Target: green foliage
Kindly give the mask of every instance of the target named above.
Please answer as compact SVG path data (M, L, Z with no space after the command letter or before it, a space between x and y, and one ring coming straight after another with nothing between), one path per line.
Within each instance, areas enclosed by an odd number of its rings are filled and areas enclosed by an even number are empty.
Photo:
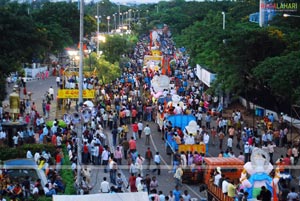
M109 83L116 79L116 78L120 77L121 72L120 67L118 62L112 63L106 60L104 56L97 57L97 54L93 52L89 56L84 59L84 71L94 71L95 69L96 75L99 79L100 83Z
M130 35L106 35L106 42L100 44L100 49L102 50L106 60L110 62L111 63L119 62L120 59L122 55L126 55L133 51L133 47L134 47L136 41L135 40L131 40Z
M57 23L66 34L70 35L74 42L79 40L79 11L77 7L77 3L57 2L56 3L46 2L40 10L36 11L33 15L34 20L45 25L50 25L54 23Z
M63 168L61 171L61 175L63 182L64 180L65 188L65 192L64 194L68 195L72 195L76 194L76 191L74 185L74 176L72 170L69 168ZM69 159L67 150L66 146L63 146L63 153L65 157L64 158L64 165L71 167L71 163Z
M291 52L286 55L268 58L261 63L253 69L254 76L261 82L261 84L271 89L272 93L282 98L281 99L281 102L286 101L291 94L292 96L293 102L300 100L299 94L300 86L299 75L300 77L300 56L299 58L300 52L296 50L295 52Z
M3 161L11 159L24 158L26 158L26 154L28 150L32 150L31 151L33 154L37 152L42 152L43 150L48 151L52 154L53 156L56 150L55 146L54 146L51 144L25 144L17 148L12 148L8 147L2 148L0 150L1 160Z

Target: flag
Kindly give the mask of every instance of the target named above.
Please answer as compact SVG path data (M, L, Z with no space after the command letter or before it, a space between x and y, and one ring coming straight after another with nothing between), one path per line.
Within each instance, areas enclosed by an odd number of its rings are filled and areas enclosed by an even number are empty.
M274 185L274 181L272 182L273 196L273 201L278 201L278 199L275 183Z
M149 47L150 51L152 47L152 30L150 33L150 43L149 45L150 49Z

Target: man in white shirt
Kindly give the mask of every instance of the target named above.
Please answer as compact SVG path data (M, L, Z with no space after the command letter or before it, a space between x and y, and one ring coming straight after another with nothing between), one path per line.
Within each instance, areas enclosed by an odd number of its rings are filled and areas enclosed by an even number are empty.
M231 152L233 144L233 139L230 135L230 137L228 137L227 143L227 147Z
M206 156L208 154L208 150L209 146L208 145L210 136L209 136L207 132L205 132L203 137L203 141L205 145L206 151Z
M219 183L221 176L221 171L219 166L217 169L217 173L214 177L214 185L218 186L219 184Z
M102 164L104 167L104 171L106 174L107 170L107 167L110 153L109 152L105 147L105 150L103 151L101 156L102 160Z
M0 133L0 140L4 140L6 137L6 133L5 132L1 130Z
M141 135L143 130L143 125L142 121L139 121L138 126L138 133L139 139L141 139Z
M60 77L58 75L56 78L57 87L61 86L60 85Z
M137 187L140 183L141 185L141 182L143 179L139 173L136 179L136 185Z
M147 124L143 131L145 135L146 139L145 141L145 145L150 145L150 140L151 130L148 124Z
M228 192L228 184L229 184L227 180L229 179L227 177L224 181L223 179L222 186L222 191L226 196Z
M154 157L154 163L156 164L156 168L152 170L154 171L152 172L156 172L156 169L158 171L158 175L160 175L160 165L161 159L159 153L160 152L156 152L155 156Z
M54 100L54 89L52 87L51 85L48 91L49 95L50 93L51 99L52 100Z
M14 147L17 147L18 145L19 136L16 134L16 135L12 137L14 138L12 138L14 143Z
M195 144L194 136L193 136L191 132L189 135L185 137L185 144Z
M109 182L106 181L106 177L104 177L103 180L100 185L100 191L103 193L109 193L110 191L110 187Z

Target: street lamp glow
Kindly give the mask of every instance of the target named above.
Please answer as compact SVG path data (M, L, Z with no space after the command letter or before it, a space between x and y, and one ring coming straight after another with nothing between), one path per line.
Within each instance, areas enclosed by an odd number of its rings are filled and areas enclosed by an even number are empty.
M223 18L223 30L225 30L225 12L222 12Z
M101 35L98 36L98 41L105 42L106 42L106 40L105 36Z
M284 17L295 17L300 18L300 15L293 15L284 13L283 16Z
M78 51L74 50L71 50L67 51L69 55L73 57L73 56L78 55Z

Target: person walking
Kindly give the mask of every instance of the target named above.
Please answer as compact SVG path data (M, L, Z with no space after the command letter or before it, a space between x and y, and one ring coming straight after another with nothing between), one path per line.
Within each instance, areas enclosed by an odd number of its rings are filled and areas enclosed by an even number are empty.
M122 163L122 158L123 156L122 151L120 146L117 146L117 148L114 153L114 156L118 165L121 165Z
M223 144L223 142L225 135L223 131L222 131L218 134L219 138L219 149L222 150Z
M148 124L147 124L143 131L145 135L146 139L145 140L145 145L150 145L150 140L151 130Z
M123 151L124 159L127 160L128 153L129 147L129 143L127 139L128 138L124 138L124 140L123 140L121 145L123 149Z
M48 119L50 114L50 105L51 107L50 102L47 102L45 109L46 111L46 119Z
M135 121L132 125L132 137L135 139L133 140L137 140L138 128L138 123L136 122Z
M148 147L146 152L145 153L145 158L147 162L147 171L151 170L150 169L151 162L153 158L153 155L151 149L150 151L150 147Z
M143 129L143 125L142 121L139 121L138 125L137 123L138 127L138 134L140 140L141 138L141 137Z
M182 178L183 172L182 167L183 166L179 165L176 170L176 171L174 175L175 181L176 186L180 186L181 188L182 184Z
M154 163L156 164L156 168L152 170L154 171L152 171L153 173L157 171L158 175L160 175L160 165L161 159L159 153L160 152L156 152L156 153L154 157Z
M118 131L117 127L114 127L111 132L112 133L113 145L114 146L116 146L117 142L117 139Z
M244 146L244 151L245 159L245 163L247 163L250 159L250 154L251 148L248 142L246 142Z
M138 155L138 156L136 160L136 164L138 171L138 175L139 173L142 177L143 175L143 163L145 159L139 154Z
M129 177L127 189L128 188L130 187L130 192L137 192L136 181L136 176L133 174L132 173L130 177Z
M107 173L107 167L110 155L110 153L107 146L106 148L105 146L105 148L102 153L101 156L102 160L102 164L104 168L104 173Z
M208 154L209 144L209 139L210 137L208 133L206 132L205 132L203 137L203 141L205 145L205 149L206 155Z
M135 152L137 147L136 144L136 142L132 136L131 139L129 141L129 149L131 153Z
M50 89L49 87L48 92L51 98L51 100L54 100L54 90L52 86L50 86Z

